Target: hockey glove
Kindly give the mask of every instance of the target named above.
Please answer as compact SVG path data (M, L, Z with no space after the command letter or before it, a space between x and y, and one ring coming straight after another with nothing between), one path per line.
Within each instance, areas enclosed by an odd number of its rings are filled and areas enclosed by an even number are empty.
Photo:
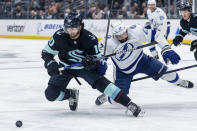
M193 40L195 41L192 41L190 49L190 51L195 51L193 50L197 49L197 40Z
M169 47L162 49L161 53L166 64L168 64L168 61L169 59L172 64L176 64L179 63L180 59L180 56L173 50Z
M107 60L102 59L98 61L97 70L97 72L101 75L105 75L106 71L108 67L106 61Z
M179 36L177 36L173 39L173 43L176 47L177 46L181 44L179 43L183 41L183 37L178 35Z
M96 69L97 65L97 63L95 59L97 58L94 56L87 56L82 60L82 64L86 70L92 70Z
M60 73L58 69L59 67L58 63L54 60L52 60L47 63L46 61L44 65L47 70L47 71L50 76L59 75L59 73Z

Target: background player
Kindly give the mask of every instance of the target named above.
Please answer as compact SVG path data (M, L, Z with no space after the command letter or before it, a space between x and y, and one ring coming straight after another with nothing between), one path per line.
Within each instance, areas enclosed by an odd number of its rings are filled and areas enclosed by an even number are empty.
M166 22L167 22L167 29L165 37L166 39L160 42L167 44L168 42L166 40L168 36L170 31L170 22L167 21L167 17L163 10L160 8L156 7L156 1L154 0L148 0L148 4L147 2L148 8L147 13L149 21L150 22L152 31L151 42L155 40L155 36L156 37L159 35L162 28L163 23ZM154 58L159 59L158 53L156 49L155 45L152 46L151 45L149 49L151 53Z
M183 39L188 33L192 33L193 35L197 36L197 15L196 13L192 13L192 5L188 2L186 0L182 0L177 3L177 4L179 11L180 9L180 13L182 17L182 19L180 21L180 25L182 29L180 31L178 35L176 35L176 36L173 40L173 44L176 46L180 45L180 44L183 40ZM195 41L192 41L190 50L193 51L195 50L194 55L194 56L197 62L197 40L193 40Z

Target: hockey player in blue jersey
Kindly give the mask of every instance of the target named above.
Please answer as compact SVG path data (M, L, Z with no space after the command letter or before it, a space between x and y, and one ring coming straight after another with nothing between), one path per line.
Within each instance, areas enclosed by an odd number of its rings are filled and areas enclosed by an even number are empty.
M169 70L169 68L165 65L156 59L145 54L142 49L139 49L131 51L127 51L125 50L130 50L139 46L142 45L142 41L149 41L145 28L139 25L133 25L129 27L127 27L121 22L123 21L120 21L112 23L111 28L112 26L113 38L109 42L107 45L106 50L106 55L109 54L116 52L122 52L120 51L124 52L119 54L119 53L115 56L111 57L112 61L116 68L115 73L115 85L119 87L124 93L129 94L130 85L135 74L142 73L151 76L154 80L158 80L160 78L168 82L181 87L187 88L191 88L193 87L193 83L187 80L184 80L178 77L180 76L175 72L167 74L162 74ZM180 58L178 54L174 51L172 50L168 44L164 43L158 43L158 46L162 49L161 53L165 62L167 62L167 60L170 60L172 64L176 64L179 62ZM107 96L102 94L102 95L97 98L96 101L96 105L100 105L107 101ZM151 75L154 74L159 74L155 76Z

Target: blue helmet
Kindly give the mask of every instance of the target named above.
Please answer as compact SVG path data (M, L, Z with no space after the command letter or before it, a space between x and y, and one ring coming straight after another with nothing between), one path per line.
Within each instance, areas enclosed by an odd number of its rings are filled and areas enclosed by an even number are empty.
M178 1L177 2L177 7L180 11L187 10L191 12L192 11L192 7L191 3L190 3L186 0L180 0Z
M78 13L72 12L70 13L65 17L64 22L64 27L67 28L73 28L80 27L81 24L82 26L82 18L80 14Z

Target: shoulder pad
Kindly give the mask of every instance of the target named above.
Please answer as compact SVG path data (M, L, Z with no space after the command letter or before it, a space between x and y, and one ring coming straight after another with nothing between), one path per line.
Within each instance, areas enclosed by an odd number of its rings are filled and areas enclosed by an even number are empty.
M60 36L66 33L64 31L63 29L60 29L58 30L54 33L54 36Z
M89 31L84 29L83 31L83 35L82 33L83 37L82 35L84 41L88 41L86 42L90 44L98 43L98 39L97 38L94 34Z

